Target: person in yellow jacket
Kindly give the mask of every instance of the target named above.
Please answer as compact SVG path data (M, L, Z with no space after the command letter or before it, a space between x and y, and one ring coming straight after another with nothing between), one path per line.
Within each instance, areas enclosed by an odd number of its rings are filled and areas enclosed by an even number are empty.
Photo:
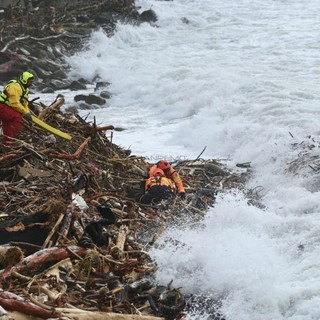
M162 169L158 168L154 173L154 175L148 178L145 183L145 192L140 199L140 203L147 204L156 203L164 199L169 199L174 197L174 185L171 179L166 178L164 173Z
M31 115L28 103L29 88L31 87L34 77L31 73L26 71L21 74L18 80L12 80L6 83L3 91L0 95L0 118L2 125L2 142L6 147L9 143L10 137L14 137L18 136L21 131L23 127L23 118L27 120L30 123L32 123Z
M149 169L149 177L155 176L154 175L157 169L162 169L164 173L166 178L173 180L177 189L178 195L183 199L187 198L186 197L183 182L180 176L174 169L167 160L161 160Z

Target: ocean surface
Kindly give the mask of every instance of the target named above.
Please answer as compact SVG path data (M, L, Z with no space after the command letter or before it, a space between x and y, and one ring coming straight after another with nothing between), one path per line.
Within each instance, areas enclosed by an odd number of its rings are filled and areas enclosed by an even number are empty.
M167 284L173 279L172 287L181 287L182 292L204 296L220 302L219 310L226 320L320 320L320 176L306 164L300 171L289 172L288 165L300 157L304 149L302 141L318 140L320 133L320 0L184 0L164 1L142 0L136 2L142 11L151 8L158 14L158 21L153 25L146 23L138 26L119 24L115 35L109 38L101 29L94 32L85 50L68 59L71 66L70 79L82 77L90 81L97 77L112 84L108 89L113 95L105 107L83 112L96 117L98 124L119 126L127 130L114 133L113 142L131 150L133 154L144 156L152 162L165 158L171 161L195 159L206 146L203 159L219 159L235 170L244 170L236 167L236 163L251 162L252 175L247 188L259 188L264 209L248 205L245 196L240 192L221 192L214 207L209 210L201 226L169 228L158 241L159 245L150 252L158 265L157 279L160 284ZM212 310L195 306L195 310L188 315L188 319L207 319ZM320 150L316 144L312 156L320 156ZM169 243L168 238L178 240Z

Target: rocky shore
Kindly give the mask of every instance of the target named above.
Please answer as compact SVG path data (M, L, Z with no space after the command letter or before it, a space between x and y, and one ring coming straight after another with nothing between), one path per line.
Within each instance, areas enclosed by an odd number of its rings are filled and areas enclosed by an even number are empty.
M98 0L88 1L81 0L75 1L28 1L27 8L22 1L15 5L10 5L2 10L0 24L1 29L0 48L0 78L3 83L15 77L25 70L29 70L36 76L35 87L38 92L49 93L63 89L77 90L86 88L86 83L82 79L72 82L67 77L68 66L65 61L65 57L69 56L82 49L93 30L101 28L110 38L116 31L117 22L136 24L147 22L152 23L156 21L156 14L152 9L140 13L133 0L114 0L102 1Z

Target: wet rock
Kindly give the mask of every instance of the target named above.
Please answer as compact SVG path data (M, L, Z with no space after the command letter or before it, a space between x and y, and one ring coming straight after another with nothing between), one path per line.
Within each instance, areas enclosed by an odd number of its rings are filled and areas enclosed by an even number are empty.
M40 91L43 93L53 93L56 91L52 88L46 87L42 88L40 88Z
M55 69L57 70L53 70L52 73L55 78L62 79L66 79L68 78L66 73L63 70L59 69Z
M91 110L96 109L96 107L94 104L93 106L85 103L84 102L80 102L77 106L77 109L82 110Z
M51 87L55 89L55 90L59 90L68 89L70 87L71 83L71 81L67 80L63 80L63 81L61 80L53 79L49 82L51 86Z
M80 81L72 81L69 87L70 90L84 90L86 89L86 85Z
M47 58L46 59L42 59L38 58L35 64L35 65L40 67L44 70L50 71L51 72L55 72L61 69L61 65L59 64L55 61L51 60ZM64 71L63 74L65 74ZM60 70L59 72L61 72Z
M34 69L36 72L38 76L38 77L45 78L49 78L51 76L51 72L44 69L38 65L36 65L35 64Z
M156 13L155 14L154 10L150 9L149 10L143 11L140 16L140 20L143 22L156 22L158 19Z
M108 24L113 23L113 16L111 12L105 12L99 15L94 17L94 22L98 24Z
M78 102L79 101L83 101L87 104L92 105L94 104L99 105L103 105L107 102L106 101L105 99L95 95L91 94L87 95L81 94L80 95L76 95L74 98L74 101Z
M95 87L94 91L98 91L97 90L105 88L109 86L110 84L109 82L99 81L97 81Z
M102 91L100 94L101 97L105 99L110 99L112 95L110 92L106 91Z

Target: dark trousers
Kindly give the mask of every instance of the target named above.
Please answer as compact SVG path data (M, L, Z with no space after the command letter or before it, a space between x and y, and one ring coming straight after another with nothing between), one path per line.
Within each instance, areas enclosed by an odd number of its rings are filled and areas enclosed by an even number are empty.
M173 197L175 195L174 194L168 186L152 186L144 193L140 199L140 203L145 204L157 203L158 202L165 199L169 199Z

